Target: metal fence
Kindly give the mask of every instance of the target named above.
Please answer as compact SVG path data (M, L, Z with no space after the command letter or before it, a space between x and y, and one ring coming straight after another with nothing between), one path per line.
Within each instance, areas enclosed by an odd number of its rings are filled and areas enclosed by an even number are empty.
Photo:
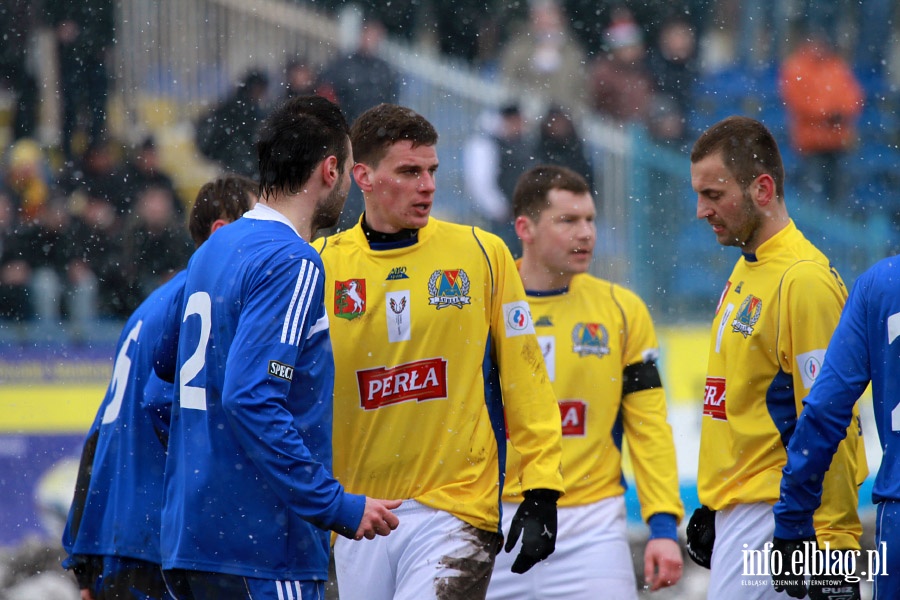
M262 67L278 82L287 59L299 58L320 67L338 54L354 36L359 19L349 10L341 20L301 4L273 0L120 0L115 58L115 101L121 105L125 127L137 131L165 112L167 122L186 125L231 88L247 69ZM586 115L579 123L598 181L599 241L594 272L633 288L645 298L655 316L664 316L668 322L707 317L736 256L733 249L720 249L694 217L694 197L689 184L688 157L653 143L640 128L628 128ZM463 64L438 56L437 51L386 40L380 53L402 75L401 102L432 120L440 134L439 155L442 162L435 210L441 217L480 224L474 198L468 196L463 185L462 150L482 113L509 98L517 98L531 117L543 113L543 99L506 88L501 81L488 79ZM793 216L816 243L835 258L849 284L868 265L885 254L887 234L885 217L876 215L854 224L824 217L800 199L790 199Z

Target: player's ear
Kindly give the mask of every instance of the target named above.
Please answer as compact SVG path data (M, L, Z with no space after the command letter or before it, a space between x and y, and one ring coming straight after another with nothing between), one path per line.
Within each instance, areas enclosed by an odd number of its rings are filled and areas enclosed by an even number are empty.
M212 223L210 227L210 235L222 227L230 223L232 221L221 218L219 218Z
M370 192L372 189L371 179L372 175L371 169L363 163L355 163L353 166L352 173L355 181L360 189L364 192Z
M766 206L776 200L776 192L774 179L768 173L763 173L757 177L755 181L751 184L751 190L752 196L756 199L756 203L761 207Z
M515 231L517 235L522 241L524 243L531 243L534 239L534 222L529 217L522 215L515 218L514 225Z
M333 187L338 181L340 176L338 166L338 162L337 157L333 155L330 155L322 161L321 169L323 180L327 185L329 187Z

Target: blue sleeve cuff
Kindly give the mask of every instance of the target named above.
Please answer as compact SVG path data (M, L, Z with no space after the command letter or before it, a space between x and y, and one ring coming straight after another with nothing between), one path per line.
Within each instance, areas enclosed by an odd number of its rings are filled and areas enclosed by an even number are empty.
M649 517L647 522L650 529L649 540L660 538L678 540L677 529L677 520L674 515L666 513L656 513Z
M344 492L341 501L339 510L334 523L330 527L333 531L347 538L353 539L361 521L365 508L366 496L353 494Z
M787 511L784 501L779 501L775 506L773 510L775 523L774 532L774 536L786 540L794 540L805 539L816 536L816 532L813 523L813 511Z

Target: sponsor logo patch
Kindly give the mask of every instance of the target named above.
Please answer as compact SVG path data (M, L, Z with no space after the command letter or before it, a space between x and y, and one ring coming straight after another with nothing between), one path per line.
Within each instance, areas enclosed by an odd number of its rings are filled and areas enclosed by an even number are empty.
M351 279L344 281L335 281L334 304L334 313L336 317L352 320L365 314L366 294L366 286L365 279Z
M390 368L381 367L357 372L358 387L360 395L360 406L365 410L372 410L395 404L411 401L420 402L447 397L447 389L446 360L439 358L432 358L405 364Z
M714 314L718 315L724 299L728 292L731 286L731 282L727 281L725 286L721 294Z
M732 331L742 334L746 338L753 334L755 324L759 319L761 312L762 304L762 300L752 295L748 295L739 307L738 312L732 324Z
M410 293L407 289L403 291L386 293L386 313L389 342L409 341L411 335L410 322Z
M268 370L269 374L288 381L292 381L294 372L294 368L290 366L274 360L270 360L268 364Z
M555 381L555 336L538 336L538 342L542 352L545 365L550 381Z
M429 279L428 290L430 295L429 303L439 309L449 306L454 306L462 310L464 305L470 304L471 300L468 295L470 286L469 278L463 269L455 270L436 270Z
M572 332L573 352L582 357L593 355L600 357L606 356L610 353L609 342L609 336L607 330L602 324L596 323L577 323Z
M563 436L584 436L586 433L586 424L585 420L586 414L586 402L579 400L560 400L559 405L561 416L562 432Z
M394 280L407 279L409 278L406 272L406 266L401 266L392 268L392 269L386 279L389 281Z
M534 327L552 327L553 325L551 318L547 315L543 315L538 318L534 323Z
M503 309L506 337L514 337L534 333L534 328L531 320L529 304L525 301L518 301L504 304Z
M825 355L825 349L818 349L805 353L796 355L797 366L801 375L801 379L805 389L810 389L818 376L821 370Z
M712 377L707 377L705 388L703 415L712 417L717 420L727 421L726 408L726 382L724 378Z

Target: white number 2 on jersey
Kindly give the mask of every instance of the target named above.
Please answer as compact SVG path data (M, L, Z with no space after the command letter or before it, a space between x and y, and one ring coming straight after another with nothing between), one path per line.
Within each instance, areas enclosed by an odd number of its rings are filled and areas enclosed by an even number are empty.
M900 335L900 313L895 313L889 317L887 322L888 336L888 342L890 346ZM892 431L900 431L900 404L899 404L893 408L891 415L892 427Z
M103 413L101 424L109 424L116 420L120 412L124 396L129 380L133 360L127 354L131 344L137 340L143 322L139 320L129 333L122 345L116 358L110 387L113 397Z
M194 292L187 301L183 322L193 315L198 315L200 319L200 335L197 346L191 356L184 363L179 372L180 403L182 408L201 410L207 410L205 387L193 386L186 384L197 376L205 366L206 350L209 340L211 329L211 302L209 294L205 292Z

